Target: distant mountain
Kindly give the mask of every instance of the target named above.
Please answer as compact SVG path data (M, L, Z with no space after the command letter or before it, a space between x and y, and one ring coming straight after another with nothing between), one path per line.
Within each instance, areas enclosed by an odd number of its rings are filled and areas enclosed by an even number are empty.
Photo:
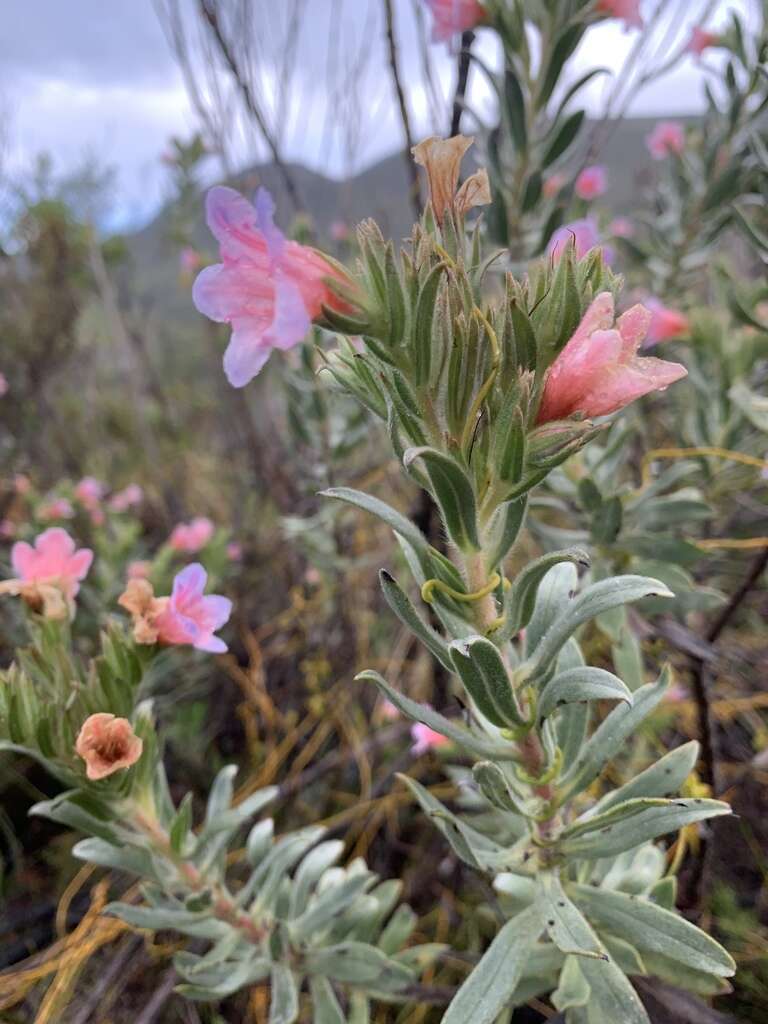
M367 217L376 219L385 235L397 239L408 236L413 222L409 199L409 182L402 152L382 160L346 181L335 181L297 164L287 165L320 243L329 244L329 229L333 221L342 220L352 225ZM178 254L169 241L170 212L164 208L150 224L127 239L135 270L133 291L141 300L173 315L189 313L189 299L178 288ZM657 122L658 118L632 118L601 128L607 138L595 159L608 167L609 189L601 204L616 213L637 209L641 202L642 185L650 180L652 164L645 145L645 137ZM276 202L278 223L289 226L294 215L281 175L273 164L257 166L240 174L231 184L250 195L259 184L271 190ZM215 245L205 225L201 196L200 219L194 230L192 242L202 252L214 253ZM592 124L586 131L586 140L599 128ZM694 119L678 118L685 122Z

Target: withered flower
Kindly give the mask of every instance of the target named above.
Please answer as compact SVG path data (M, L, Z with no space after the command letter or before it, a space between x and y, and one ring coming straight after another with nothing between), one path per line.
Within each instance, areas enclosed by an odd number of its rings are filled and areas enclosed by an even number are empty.
M487 174L484 170L476 172L464 184L457 194L457 189L461 160L474 141L473 137L458 135L446 140L435 136L426 139L411 149L416 163L425 168L427 175L432 208L437 221L441 226L447 210L454 205L460 216L464 216L471 207L488 203L491 198Z

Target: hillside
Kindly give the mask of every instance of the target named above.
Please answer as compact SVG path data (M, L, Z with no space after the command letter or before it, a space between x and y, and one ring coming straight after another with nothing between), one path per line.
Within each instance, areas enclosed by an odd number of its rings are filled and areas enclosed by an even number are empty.
M295 163L287 165L321 242L328 243L330 223L340 219L352 224L366 217L374 217L388 236L399 238L408 235L412 221L408 198L408 181L402 154L398 153L388 157L345 181L335 181ZM168 240L168 211L163 209L151 223L128 239L136 275L136 289L143 302L176 316L189 310L188 297L179 292L177 255ZM597 159L608 167L609 189L602 204L611 210L624 212L637 207L640 200L640 185L648 178L652 164L643 141L656 122L657 118L634 118L609 126L610 133ZM233 184L249 194L259 183L269 188L276 200L278 223L290 224L292 212L282 181L274 165L268 163L244 171ZM203 252L213 252L213 242L203 220L201 196L201 216L194 233L193 244Z

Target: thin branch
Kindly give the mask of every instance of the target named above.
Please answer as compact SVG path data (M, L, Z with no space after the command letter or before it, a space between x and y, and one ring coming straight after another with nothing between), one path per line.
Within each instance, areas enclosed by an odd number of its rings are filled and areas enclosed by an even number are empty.
M411 185L410 191L412 204L416 219L421 217L421 205L420 186L417 168L410 154L414 144L410 123L405 94L401 82L398 61L398 54L394 26L394 17L392 0L383 0L384 5L390 70L397 97L406 144L404 156Z
M276 168L283 180L287 192L294 209L298 212L304 208L296 185L281 157L278 146L267 124L263 113L249 84L244 77L235 55L223 32L217 13L215 0L199 0L199 7L202 18L208 26L220 53L233 76L241 93L244 104L256 123L262 136L266 142Z
M461 119L465 104L465 98L471 61L471 50L475 37L475 33L469 29L462 34L461 43L461 48L458 55L457 76L456 90L454 94L450 133L451 138L459 133Z

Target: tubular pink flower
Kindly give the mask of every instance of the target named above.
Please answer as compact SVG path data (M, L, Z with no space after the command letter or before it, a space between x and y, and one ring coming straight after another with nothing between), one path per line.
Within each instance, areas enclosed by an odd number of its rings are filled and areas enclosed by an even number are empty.
M27 495L32 489L32 483L29 477L21 473L15 475L13 483L15 492L19 495Z
M574 191L579 198L590 201L603 195L607 189L607 171L602 165L593 165L583 169L576 179L574 187Z
M303 340L313 320L320 316L324 304L343 310L347 308L325 283L328 277L344 280L341 274L316 250L285 239L273 223L274 203L269 193L263 188L258 189L254 206L233 189L217 186L208 192L206 204L208 226L219 242L222 262L203 269L195 280L192 295L197 309L214 321L232 324L232 335L224 357L224 369L229 382L236 387L242 387L261 371L274 347L286 351Z
M4 374L0 372L0 397L4 396L8 392L9 388L8 380Z
M411 728L411 736L414 741L411 749L414 756L419 756L431 749L437 749L446 746L450 744L450 740L446 737L427 726L422 723L414 723Z
M591 218L584 218L562 226L554 232L547 246L547 253L554 261L558 262L568 242L574 239L576 251L576 258L580 260L593 248L600 244L600 238L596 222Z
M337 219L331 222L329 229L331 239L337 242L342 242L347 240L350 236L350 229L348 224L342 220Z
M689 332L690 326L688 317L679 310L665 306L661 301L655 298L645 299L644 305L651 311L651 318L647 335L643 344L644 349L650 347L660 342L685 335Z
M720 45L721 39L719 35L699 26L695 26L692 30L690 39L686 47L686 51L699 58L707 48Z
M633 27L643 28L643 20L640 11L640 0L598 0L597 11L609 17L622 19L627 30Z
M86 762L86 776L92 781L100 780L120 770L130 767L140 759L143 748L143 741L134 732L130 722L124 718L118 718L109 713L97 713L89 716L83 724L76 740L75 748L76 754Z
M620 316L614 327L614 301L611 293L603 292L598 295L587 310L578 327L549 370L537 419L538 424L564 419L576 413L589 417L604 416L617 411L643 395L664 388L688 374L682 365L654 358L638 357L637 353L646 334L652 317L651 312L641 305L636 305Z
M485 20L486 12L482 4L475 0L425 0L430 9L433 19L432 39L436 42L450 41L453 36L473 28Z
M94 557L90 549L76 549L74 541L65 530L58 526L46 530L36 538L33 546L25 542L17 542L11 549L12 566L19 580L24 583L41 583L50 584L60 589L68 600L74 599L79 590L80 582L86 577Z
M233 541L227 544L226 549L226 553L228 560L235 562L241 561L243 557L243 550L242 546L239 542Z
M175 576L171 595L160 614L154 620L158 642L165 644L189 644L200 650L220 654L227 650L227 645L218 637L214 636L215 631L225 625L231 615L232 603L228 598L217 595L203 595L208 574L200 563L192 563Z
M542 194L547 198L552 198L558 195L567 182L566 176L562 173L556 172L545 179L542 186Z
M214 523L207 517L196 517L189 523L180 523L173 529L168 542L169 546L177 551L188 553L196 553L206 546L211 539L215 531Z
M191 274L200 268L203 261L199 252L190 246L183 247L179 254L179 268L182 274Z
M683 124L673 121L659 121L651 133L646 136L646 144L650 154L655 160L661 160L672 154L681 154L685 147L685 136Z

